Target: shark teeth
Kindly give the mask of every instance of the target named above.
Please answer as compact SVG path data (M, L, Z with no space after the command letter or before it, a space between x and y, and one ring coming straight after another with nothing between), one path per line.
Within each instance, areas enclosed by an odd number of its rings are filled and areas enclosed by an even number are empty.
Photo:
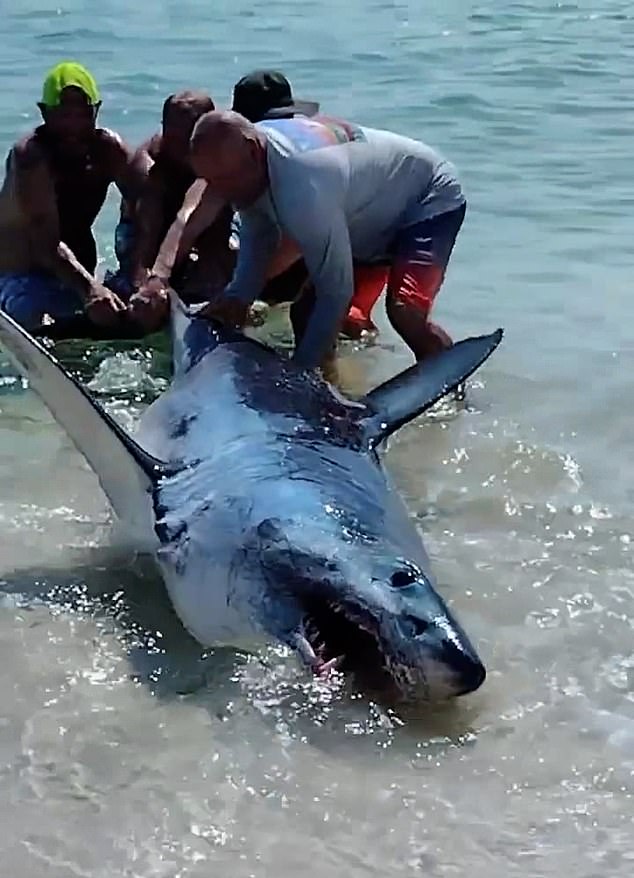
M301 658L308 666L313 667L321 661L316 654L311 644L303 632L302 632L295 635L292 639L291 645L295 648Z
M293 639L292 644L306 665L317 675L323 678L328 677L332 671L336 670L343 660L345 656L339 656L326 661L319 655L315 651L313 647L306 637L304 633L297 633Z
M375 630L356 614L349 609L340 604L332 602L333 603L328 603L328 607L333 613L343 615L346 620L352 624L356 625L360 630L374 637L378 644L378 639Z
M386 668L389 672L394 680L402 689L407 690L421 689L425 687L425 682L415 670L387 656L386 663Z
M345 637L342 642L340 626L333 642L328 626L327 614L329 613L367 635L371 636L375 642L379 643L376 630L352 608L336 601L326 600L321 607L307 611L300 634L297 638L297 650L304 662L319 676L325 677L341 666L345 659ZM341 626L342 622L337 621L337 625ZM326 610L326 619L322 614Z
M303 662L317 678L324 680L329 678L332 673L339 669L345 658L344 654L330 657L325 654L328 647L327 636L321 629L317 619L308 614L304 620L301 630L295 635L290 644L296 651ZM329 601L323 604L334 615L341 616L349 623L372 637L379 648L380 657L384 667L398 687L405 691L423 687L425 682L417 671L400 662L397 658L385 653L382 649L377 630L369 625L352 607Z
M318 676L322 678L327 678L333 671L337 670L340 665L346 656L341 655L323 663L319 666L313 669Z

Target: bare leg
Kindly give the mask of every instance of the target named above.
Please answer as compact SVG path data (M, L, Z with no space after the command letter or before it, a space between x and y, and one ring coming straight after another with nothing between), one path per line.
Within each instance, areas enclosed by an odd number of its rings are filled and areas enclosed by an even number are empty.
M452 339L443 329L429 319L434 302L443 282L448 262L465 215L466 205L458 209L402 230L396 242L394 258L390 271L386 301L386 311L391 324L419 362L452 346Z
M417 362L452 346L452 339L441 327L429 320L429 311L442 282L442 274L435 272L436 266L430 266L428 272L417 272L417 283L424 287L425 296L413 297L403 295L403 286L408 286L411 280L405 277L397 292L389 285L386 302L386 311L390 323L413 353Z

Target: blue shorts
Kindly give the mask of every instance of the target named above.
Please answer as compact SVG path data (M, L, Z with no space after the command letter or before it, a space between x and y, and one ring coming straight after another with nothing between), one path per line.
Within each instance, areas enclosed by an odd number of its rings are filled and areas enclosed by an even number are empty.
M56 321L70 318L78 312L83 312L83 303L78 293L53 276L38 271L27 274L9 273L0 274L0 308L29 332L42 326L44 315L49 315Z
M84 310L83 302L79 294L54 276L43 272L32 272L27 274L13 273L0 273L0 308L28 331L41 328L44 315L48 315L57 322L69 319ZM128 299L134 290L129 278L131 257L134 244L134 226L130 221L124 220L117 225L115 232L115 251L119 264L118 271L107 270L105 274L103 284L124 300Z

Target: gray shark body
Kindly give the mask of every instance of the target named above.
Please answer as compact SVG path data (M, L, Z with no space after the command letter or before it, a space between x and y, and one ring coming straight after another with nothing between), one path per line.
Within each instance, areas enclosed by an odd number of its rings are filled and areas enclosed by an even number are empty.
M265 345L190 315L175 297L172 301L173 379L169 388L143 413L137 435L130 437L40 345L7 317L0 313L0 342L97 474L118 518L150 543L174 608L186 628L203 646L248 644L265 635L291 646L305 663L318 671L337 661L351 666L375 662L404 689L420 691L431 697L451 697L478 689L486 672L468 637L437 591L422 540L380 460L382 441L465 380L497 347L503 333L464 340L423 366L413 366L356 402L345 398L317 376L302 371Z

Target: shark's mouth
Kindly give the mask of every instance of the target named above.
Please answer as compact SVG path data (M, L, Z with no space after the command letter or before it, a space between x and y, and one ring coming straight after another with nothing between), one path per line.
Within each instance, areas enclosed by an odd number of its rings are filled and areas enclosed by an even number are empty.
M372 617L347 603L315 598L304 602L303 606L304 612L303 628L297 635L294 645L304 662L319 676L327 676L332 670L353 671L360 669L383 672L389 664L380 641L376 622Z

